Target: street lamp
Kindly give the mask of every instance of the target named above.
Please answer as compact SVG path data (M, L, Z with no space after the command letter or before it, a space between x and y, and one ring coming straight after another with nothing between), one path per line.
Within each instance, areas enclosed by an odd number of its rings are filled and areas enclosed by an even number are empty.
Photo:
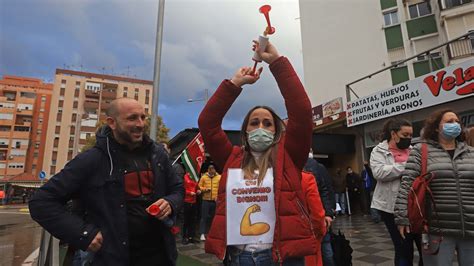
M195 99L190 98L186 101L189 102L196 102L203 101L207 103L207 102L209 98L209 90L207 89L205 89L205 98Z

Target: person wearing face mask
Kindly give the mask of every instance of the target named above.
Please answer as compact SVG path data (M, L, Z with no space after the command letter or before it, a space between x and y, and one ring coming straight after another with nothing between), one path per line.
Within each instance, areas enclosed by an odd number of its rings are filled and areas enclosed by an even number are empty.
M284 265L304 265L304 257L315 254L318 239L324 232L314 232L305 197L301 184L301 173L307 159L312 139L312 124L311 105L304 88L288 59L280 55L273 44L269 42L264 52L257 52L268 65L275 78L285 102L289 119L286 128L281 118L268 106L256 106L247 113L241 127L241 146L233 146L222 129L223 118L242 91L242 85L255 83L259 79L262 67L254 74L251 67L240 68L232 79L223 81L207 103L200 115L198 123L206 148L218 168L223 169L217 200L216 214L205 243L205 252L214 254L228 265L255 265L262 266L279 264ZM246 90L260 90L262 95L269 92L262 92L262 88L246 88Z
M382 133L383 141L372 150L370 158L370 163L373 175L377 182L372 200L371 207L379 211L380 216L386 227L393 243L395 252L394 263L396 266L401 265L413 265L413 252L414 254L413 241L416 244L420 253L420 260L418 265L423 265L420 248L421 235L410 234L403 240L395 223L394 214L395 201L397 197L401 178L407 160L410 153L413 130L411 123L405 119L397 118L393 118L386 121L383 127Z
M430 187L432 191L432 198L435 204L437 215L433 214L431 207L427 209L427 216L432 218L428 221L429 228L428 246L439 247L438 254L424 254L424 262L428 265L452 265L454 256L456 250L459 265L474 265L474 203L473 199L474 191L474 149L464 142L464 136L459 116L451 110L447 109L435 112L426 120L423 130L422 141L426 143L428 148L427 173L433 173L434 177L430 183ZM416 144L408 159L405 170L402 175L402 181L396 202L395 211L395 222L399 227L400 233L403 237L410 232L409 222L407 216L407 203L408 193L414 180L421 172L421 144ZM443 239L440 243L434 242L440 238L440 231Z
M347 169L346 180L349 197L350 208L352 209L351 213L355 213L359 211L362 213L364 213L363 205L361 201L362 181L361 177L357 174L353 172L352 167L348 166Z

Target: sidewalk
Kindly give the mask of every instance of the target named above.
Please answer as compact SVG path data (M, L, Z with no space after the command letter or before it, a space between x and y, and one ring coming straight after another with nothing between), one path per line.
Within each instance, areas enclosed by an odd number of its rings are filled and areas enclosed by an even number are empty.
M216 256L209 254L205 253L204 248L204 241L199 242L201 243L193 244L189 244L185 245L181 244L181 239L176 238L176 243L178 251L179 254L193 259L203 263L203 264L216 266L217 265L223 265L216 257Z
M0 205L0 210L18 210L20 212L29 212L28 205L26 204L10 204L6 205Z

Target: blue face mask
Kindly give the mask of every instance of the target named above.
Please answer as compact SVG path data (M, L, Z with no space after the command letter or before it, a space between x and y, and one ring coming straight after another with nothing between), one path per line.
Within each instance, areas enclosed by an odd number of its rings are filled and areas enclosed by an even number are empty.
M450 140L453 139L454 139L459 136L461 132L461 128L460 124L455 122L456 123L447 123L443 124L443 131L442 133L445 138Z
M274 133L265 129L261 128L259 128L246 133L248 134L248 142L252 150L257 152L261 152L266 150L270 147L273 142L274 137Z

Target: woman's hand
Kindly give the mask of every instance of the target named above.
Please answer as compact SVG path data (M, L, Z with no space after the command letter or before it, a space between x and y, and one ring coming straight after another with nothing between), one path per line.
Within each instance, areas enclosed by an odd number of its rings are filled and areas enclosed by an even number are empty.
M280 57L280 55L277 50L275 46L270 42L267 43L265 51L258 51L259 43L257 40L253 40L254 43L253 46L252 50L257 52L262 59L264 61L269 64L270 64L274 61Z
M406 226L404 225L398 225L398 229L400 234L403 240L404 238L405 240L405 235L410 233L410 228L407 224Z
M261 67L257 70L255 74L251 72L253 72L251 67L241 67L235 74L231 80L232 83L238 87L240 87L246 84L252 84L256 82L260 77L261 72L263 71L263 67Z

